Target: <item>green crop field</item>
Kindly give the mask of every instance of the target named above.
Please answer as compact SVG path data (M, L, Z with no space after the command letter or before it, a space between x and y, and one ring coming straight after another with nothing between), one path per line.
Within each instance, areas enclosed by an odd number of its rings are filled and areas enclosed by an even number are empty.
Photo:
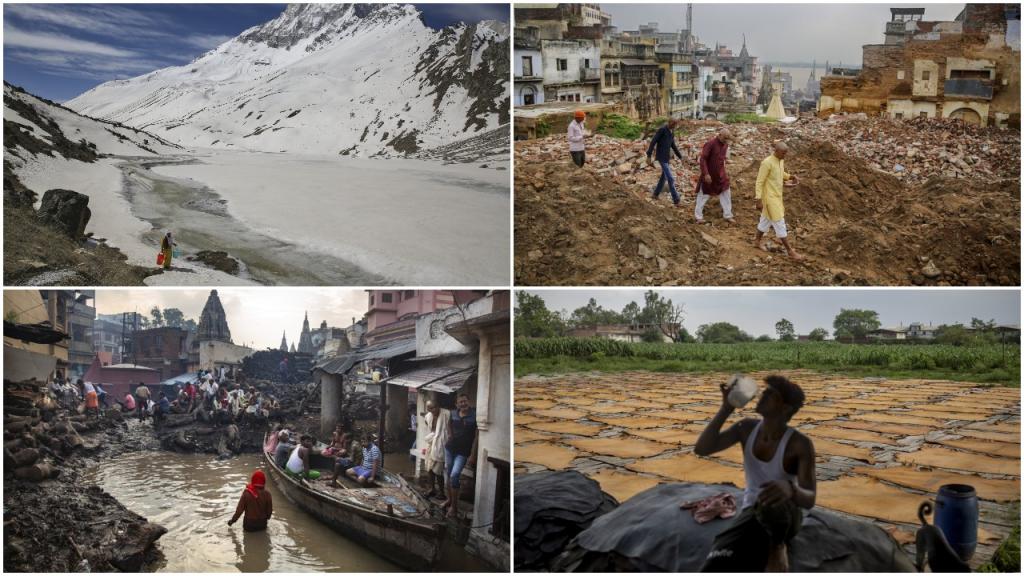
M806 369L853 375L898 378L933 378L993 383L1020 386L1020 348L1019 344L966 346L924 345L847 344L832 342L758 342L735 344L628 343L606 339L547 338L543 339L516 339L515 344L515 371L517 376L533 373L549 374L576 371L617 371L641 369L670 372L696 372Z

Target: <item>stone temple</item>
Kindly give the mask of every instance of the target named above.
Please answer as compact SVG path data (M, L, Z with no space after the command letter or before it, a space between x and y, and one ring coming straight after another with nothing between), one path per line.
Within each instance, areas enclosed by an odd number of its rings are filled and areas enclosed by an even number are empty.
M217 290L212 290L203 309L198 329L197 338L198 341L208 341L212 340L232 343L231 334L226 319L226 314L222 304L218 296Z

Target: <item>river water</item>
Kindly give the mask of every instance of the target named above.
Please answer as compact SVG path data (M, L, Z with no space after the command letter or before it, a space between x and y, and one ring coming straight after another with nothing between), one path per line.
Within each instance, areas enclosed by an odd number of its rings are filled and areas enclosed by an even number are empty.
M163 572L250 572L273 571L293 572L326 571L364 572L399 571L398 567L330 529L289 502L269 478L267 485L273 496L274 512L265 533L244 533L241 519L233 526L226 525L252 472L261 467L260 455L248 454L225 460L218 460L208 455L193 455L154 451L122 455L86 471L84 480L98 484L131 510L169 529L155 544L162 554L154 569Z

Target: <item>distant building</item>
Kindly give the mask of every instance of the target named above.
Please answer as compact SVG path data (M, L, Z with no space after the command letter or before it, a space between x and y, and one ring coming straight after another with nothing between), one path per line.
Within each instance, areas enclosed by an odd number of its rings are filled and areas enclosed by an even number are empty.
M923 117L958 119L972 125L1020 128L1020 4L967 4L954 21L925 21L923 8L891 8L892 18L885 26L885 44L863 45L863 68L857 76L833 75L822 77L818 113L821 117L842 112L862 112L899 119Z
M202 312L197 333L189 349L188 371L208 370L223 374L227 374L241 368L241 360L253 352L250 348L237 345L232 342L225 311L216 290L212 290Z
M308 311L304 317L303 323L298 346L297 351L302 354L312 354L314 353L308 318Z
M935 331L940 327L930 324L925 324L918 322L914 322L904 326L901 324L897 326L883 327L870 332L866 335L868 340L884 341L927 340L932 340L935 336Z
M602 338L627 342L642 342L644 334L652 330L656 331L663 342L672 342L674 339L665 334L678 334L681 325L673 323L664 325L648 324L601 325L574 329L570 331L570 336L581 338Z
M83 376L88 369L95 355L94 350L93 331L96 314L96 310L93 304L95 293L93 289L73 292L68 299L70 332L71 340L68 361L68 376L76 379Z
M185 329L177 327L159 327L135 332L133 336L134 356L135 364L157 371L160 382L180 375L189 371L189 354L194 334Z

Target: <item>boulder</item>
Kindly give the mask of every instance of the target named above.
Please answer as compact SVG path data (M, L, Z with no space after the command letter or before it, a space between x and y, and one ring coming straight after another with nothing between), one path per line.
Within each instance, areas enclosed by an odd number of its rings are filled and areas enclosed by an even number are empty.
M73 239L81 239L84 235L86 226L91 216L91 212L88 207L89 197L83 194L71 190L57 189L51 189L44 193L41 204L37 214L38 219L45 224L58 230Z

